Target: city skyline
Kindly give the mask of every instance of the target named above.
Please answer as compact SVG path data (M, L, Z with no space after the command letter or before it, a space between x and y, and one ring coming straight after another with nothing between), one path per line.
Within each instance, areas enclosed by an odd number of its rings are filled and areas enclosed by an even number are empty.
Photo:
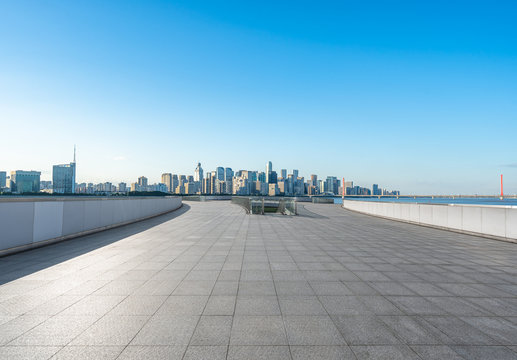
M51 165L69 163L68 151L75 143L79 147L77 181L128 181L144 174L156 182L164 171L191 172L192 163L200 161L211 169L222 163L235 169L261 168L265 158L298 169L305 178L311 173L340 175L366 185L379 182L408 194L498 194L500 173L505 175L505 192L517 194L517 146L514 139L517 128L517 51L514 15L517 9L515 2L434 2L430 4L403 1L396 4L374 3L226 2L222 4L158 1L122 3L100 2L29 2L24 0L0 4L0 40L4 56L0 57L0 127L7 135L0 142L0 170L42 170L42 180L52 178Z
M154 186L163 185L163 176L167 174L179 175L196 178L197 167L187 171L167 170L158 175L154 174L150 175L135 171L138 175L131 178L121 179L123 178L112 179L100 176L86 179L80 176L76 177L76 150L74 146L73 162L69 163L49 166L54 169L49 172L39 169L25 169L17 168L16 170L4 169L0 169L0 173L5 172L8 178L13 171L34 171L40 173L42 186L47 186L53 184L53 173L55 169L73 165L73 178L76 179L73 185L86 184L94 184L101 185L105 183L116 185L121 183L129 189L132 183L137 182L143 177L147 181ZM399 187L388 184L380 179L374 179L369 182L361 181L357 181L355 176L350 176L346 177L339 175L335 177L340 181L344 179L346 183L350 181L356 185L372 190L381 183L383 185L378 189L397 189L401 194L408 195L439 195L458 194L467 195L470 193L462 192L453 193L447 192L423 193L413 193L401 191ZM322 175L314 171L301 171L293 167L278 166L273 168L279 179L285 170L287 173L295 171L303 179L310 180L313 175L317 175L318 179L335 176L336 174L326 174ZM247 167L248 168L235 168L224 166L222 167L223 171L225 168L236 171L264 172L267 173L268 166L273 162L269 161L262 167L264 169ZM511 192L513 188L511 183L509 187L506 181L504 194L513 195L517 193ZM470 195L497 195L500 187L493 193L473 193ZM214 169L221 168L222 163L209 168L201 169L207 173L212 172L205 169ZM497 185L500 185L500 174L497 178ZM198 161L197 166L202 165Z
M154 182L144 175L139 176L137 181L110 181L105 179L100 182L76 181L76 147L74 146L73 163L53 165L52 176L52 182L41 177L41 171L16 170L9 172L11 176L6 178L7 173L0 171L0 192L17 194L31 192L40 192L59 194L81 193L86 194L100 194L138 192L161 192L181 195L206 194L292 196L319 195L353 195L400 195L400 191L379 187L378 183L371 186L360 186L351 179L329 175L319 177L313 173L305 178L297 169L292 169L290 173L286 167L275 170L271 160L267 162L264 169L242 169L234 170L229 167L218 166L213 171L206 171L198 161L193 175L188 173L168 172L162 173L159 181ZM16 179L20 176L24 177L19 184Z

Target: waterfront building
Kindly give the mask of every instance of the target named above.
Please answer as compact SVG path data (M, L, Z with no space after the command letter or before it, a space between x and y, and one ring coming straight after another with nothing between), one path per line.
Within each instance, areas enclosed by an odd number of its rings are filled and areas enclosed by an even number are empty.
M224 167L217 167L216 170L216 178L221 181L224 181L225 179L225 171Z
M334 176L327 176L325 189L324 193L325 192L333 194L338 194L339 182L339 180Z
M287 169L281 169L281 178L285 180L287 177Z
M275 196L279 195L279 188L277 184L275 183L273 184L269 184L269 190L268 195L271 196Z
M202 193L207 194L211 194L211 185L210 187L211 179L211 173L207 173L207 178L206 176L203 180L202 191Z
M40 178L41 172L37 171L29 171L17 170L11 172L10 183L10 188L13 193L19 193L40 192Z
M118 184L118 192L127 192L127 184L124 182L122 182Z
M66 194L71 194L75 193L76 168L75 153L75 147L74 150L74 161L68 164L64 164L54 165L53 168L52 182L53 184L53 193Z
M195 170L194 181L200 184L202 183L203 179L203 170L199 161Z
M313 174L309 177L311 177L310 181L310 185L314 187L316 187L318 184L317 175L315 174Z
M276 171L271 171L271 173L269 175L268 183L272 184L276 184L277 182L277 175Z
M6 171L0 171L0 191L4 188L6 187L6 180L7 178Z
M233 172L232 168L227 167L224 171L224 177L225 181L232 181L234 174L234 170Z
M287 182L282 180L279 180L277 183L277 184L279 191L279 195L285 195L285 190Z
M170 193L174 193L176 188L179 184L179 179L177 174L173 174L172 177L172 181Z
M173 192L173 187L172 174L170 173L163 173L161 177L161 183L165 184L167 188L167 192Z
M138 183L140 190L137 191L147 191L148 183L148 179L144 176L142 176L138 178Z
M52 181L40 181L40 190L46 190L44 191L48 192L53 189L53 186Z
M264 180L268 183L271 183L271 175L273 170L272 169L272 163L270 160L266 165L266 180Z
M225 194L232 194L233 192L233 179L229 179L231 180L227 180L223 183L225 183Z
M373 184L372 189L372 195L381 195L382 191L380 190L379 189L378 184Z
M294 191L293 191L295 196L303 196L305 193L305 189L304 178L302 177L300 178L296 178L294 184Z

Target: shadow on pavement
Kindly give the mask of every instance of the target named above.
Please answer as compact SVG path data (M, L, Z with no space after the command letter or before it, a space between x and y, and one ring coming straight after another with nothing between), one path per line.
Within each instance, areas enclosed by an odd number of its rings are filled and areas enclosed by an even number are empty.
M184 204L179 209L162 215L130 224L67 240L53 244L7 256L0 258L0 285L23 277L82 255L91 251L98 249L116 242L120 240L144 231L180 216L190 210L190 205Z

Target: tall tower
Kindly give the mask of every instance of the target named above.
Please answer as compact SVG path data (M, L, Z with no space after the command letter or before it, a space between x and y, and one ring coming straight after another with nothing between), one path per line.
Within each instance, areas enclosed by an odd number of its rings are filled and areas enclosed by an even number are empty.
M195 170L194 179L194 181L199 182L201 183L203 180L203 170L199 161Z
M270 160L266 165L266 183L270 183L271 181L271 173L273 169L272 168L272 163Z

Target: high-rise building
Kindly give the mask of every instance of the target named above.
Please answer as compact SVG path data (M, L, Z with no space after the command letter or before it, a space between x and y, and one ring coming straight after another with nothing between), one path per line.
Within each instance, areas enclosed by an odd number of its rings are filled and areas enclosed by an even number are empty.
M281 178L285 180L286 178L287 180L287 169L281 169Z
M203 179L203 170L201 166L201 163L198 162L197 166L195 170L194 181L199 183L200 184L202 183Z
M379 191L379 189L378 184L373 184L372 189L372 195L381 195L381 191Z
M146 191L146 190L148 186L148 179L144 176L142 176L138 178L138 184L142 190L140 191Z
M263 172L259 172L258 175L258 181L264 183L266 183L266 174Z
M326 183L326 187L325 192L327 192L333 194L338 194L338 192L339 182L336 177L332 176L327 176Z
M124 182L122 182L118 184L118 192L127 192L127 184Z
M75 146L74 149L74 158L72 163L66 164L53 165L53 177L52 181L53 185L53 192L63 194L70 194L75 193L76 168L75 151Z
M225 169L222 167L217 167L216 170L216 179L222 181L226 180L225 179Z
M293 175L295 181L298 177L299 173L299 172L298 170L293 169Z
M272 184L276 184L277 182L277 175L276 171L271 171L271 173L269 175L269 183Z
M224 177L225 181L232 181L234 174L233 170L231 168L227 167L226 169L225 167Z
M312 174L311 177L311 181L310 179L311 186L315 186L316 187L318 185L317 176L316 174Z
M267 183L271 183L270 178L271 174L273 170L272 169L272 163L270 160L266 165L266 181Z
M1 189L6 187L6 172L4 171L0 171L0 192L1 190Z
M179 179L177 174L173 174L172 177L172 183L171 192L173 193L175 192L177 187L179 184Z
M279 189L277 184L275 183L271 184L269 184L269 190L268 195L271 196L275 196L279 195Z
M167 191L172 193L174 191L172 178L172 174L170 173L163 173L161 177L161 183L165 184L167 188Z
M53 188L53 193L68 194L75 193L75 163L68 164L53 165L53 174L52 178Z
M19 193L40 192L40 178L41 172L37 171L29 171L17 170L11 172L10 183L10 188L13 193Z

